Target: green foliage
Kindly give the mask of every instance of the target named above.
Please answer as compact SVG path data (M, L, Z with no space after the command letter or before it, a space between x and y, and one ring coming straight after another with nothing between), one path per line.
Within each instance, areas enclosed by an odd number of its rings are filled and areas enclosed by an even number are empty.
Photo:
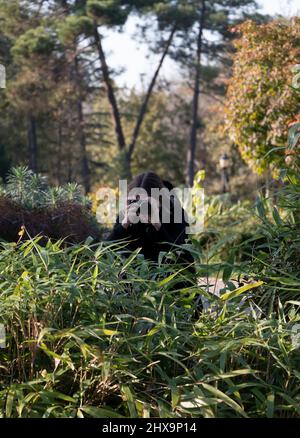
M56 207L60 204L68 202L88 206L90 202L88 198L83 195L81 187L75 183L70 183L62 187L56 187L52 188L48 186L46 177L34 173L26 167L19 167L17 168L13 168L8 175L4 194L23 207L30 209Z
M67 17L63 23L58 23L58 31L60 40L64 43L71 42L77 37L83 34L88 36L92 35L93 29L93 22L91 18L86 16L78 16L72 15Z
M182 161L186 153L186 132L183 125L183 119L185 115L185 110L180 102L175 99L171 103L169 94L162 91L158 91L153 93L149 106L140 134L132 161L132 170L134 174L150 169L154 169L158 174L171 181L175 184L180 184L184 183L185 179L184 169ZM122 109L126 115L124 124L126 133L128 138L133 129L135 120L135 116L138 112L142 95L132 92L122 103ZM179 123L182 123L182 128L178 130Z
M125 263L114 250L117 246L74 246L64 251L59 243L50 243L43 249L36 238L20 245L2 245L0 253L0 322L6 326L8 348L0 350L1 366L0 416L7 417L147 417L151 416L162 417L291 417L299 415L298 371L299 351L292 342L292 329L299 319L291 310L297 306L282 309L279 316L259 316L259 312L247 313L243 307L237 312L237 303L240 297L221 300L213 296L210 301L219 310L201 314L195 319L193 296L205 293L204 288L196 284L187 291L176 291L176 283L182 279L178 267L161 264L157 267L151 266L135 252Z
M203 253L202 260L208 263L218 263L228 259L234 251L236 261L241 260L243 256L243 242L256 232L260 223L257 217L253 214L252 203L247 200L239 201L233 204L228 193L224 195L205 196L205 213L204 228L203 232L198 235L193 236L193 240L196 246L201 246Z
M104 24L112 26L117 25L124 25L128 17L129 11L128 6L122 7L120 0L87 0L87 13L95 18L99 20L100 24Z
M274 198L266 199L259 199L257 203L257 214L260 218L261 224L257 231L243 249L245 253L252 262L248 269L256 276L263 278L268 282L269 288L263 291L260 302L269 312L273 310L278 298L283 303L293 300L300 300L300 277L299 273L300 253L299 235L300 217L300 204L299 200L300 188L299 176L297 173L293 175L289 174L289 183L275 194Z
M279 302L288 307L289 301L300 301L300 277L299 273L300 253L299 235L300 217L300 205L299 201L300 187L299 173L295 171L289 171L285 178L287 183L268 198L258 197L254 206L248 201L232 204L228 195L220 197L211 197L206 200L204 232L193 238L195 246L200 247L202 251L201 260L205 263L211 275L221 276L223 272L223 280L234 276L251 278L257 280L263 280L266 284L256 291L255 302L267 315L278 310Z
M167 27L175 23L178 29L187 29L191 28L197 19L197 14L193 5L186 2L178 2L174 3L166 2L160 2L154 7L158 17L158 22L160 27L163 28Z
M165 417L169 418L192 417L299 417L300 352L297 329L299 325L300 285L299 269L300 251L298 234L300 217L299 176L289 171L286 177L289 183L276 194L276 198L258 200L255 211L245 204L231 206L229 197L215 198L207 206L207 222L226 238L227 252L220 257L223 243L221 238L210 242L208 257L203 244L185 246L195 255L196 275L184 271L174 260L176 256L170 254L156 265L149 263L135 250L128 259L122 257L123 243L82 244L64 248L61 242L41 244L40 237L18 244L2 244L0 251L0 324L6 325L7 347L0 350L0 417ZM254 227L248 229L249 238L228 242L230 225L238 235L239 227L247 228L249 221L255 215ZM32 180L25 169L19 169L10 183L19 189ZM223 280L220 296L209 293L207 285L221 275ZM200 297L208 301L209 308L200 313L197 308ZM195 187L202 187L203 174L199 172ZM35 178L34 187L39 189L44 183L43 179ZM190 280L190 287L181 289L182 280ZM232 280L238 276L245 284L237 286ZM77 189L73 186L68 189L74 197Z
M42 55L46 57L50 55L54 49L55 45L55 40L53 35L50 29L48 29L44 26L39 26L34 29L30 29L26 32L21 35L16 41L12 49L12 53L17 56L29 57L33 54L38 55Z
M299 108L299 95L292 85L293 74L292 67L299 62L300 21L296 17L291 21L275 21L262 25L249 21L234 29L242 35L236 44L237 51L235 57L234 69L227 96L227 122L230 135L232 139L238 146L244 159L257 171L262 172L271 164L276 169L282 165L282 153L286 145L288 123L295 117Z
M284 171L285 186L271 199L257 199L255 208L248 202L232 203L228 195L206 198L205 230L186 247L195 257L196 275L188 274L174 262L177 254L162 255L157 266L150 264L137 251L126 258L122 257L123 243L92 245L89 238L84 244L69 246L56 240L86 229L70 243L84 240L88 235L100 236L89 213L79 207L89 203L77 184L51 188L44 176L34 174L25 167L14 168L0 190L3 210L1 230L15 228L9 235L14 242L27 236L26 225L31 224L29 239L18 244L0 243L0 324L5 324L8 348L0 349L0 417L299 417L299 347L295 342L295 329L299 325L300 285L300 252L299 237L300 207L299 164L296 156L294 160L295 173ZM53 8L38 8L38 2L0 2L0 18L3 23L4 63L9 63L8 86L1 100L1 143L16 163L26 156L28 116L36 118L40 158L44 171L53 155L56 161L52 171L56 180L71 180L78 172L74 166L79 160L79 140L83 142L82 132L103 178L114 181L121 160L115 160L117 146L111 141L113 129L104 100L98 70L92 66L96 54L94 44L77 45L78 40L91 38L94 24L120 27L132 12L150 14L157 19L160 31L177 24L176 46L171 48L172 56L194 74L196 32L201 16L201 3L187 0L91 0L80 2L67 2L69 7L63 10L61 2L52 2ZM292 64L297 61L299 42L299 24L296 18L294 24L281 22L260 26L248 22L238 29L244 33L238 42L234 75L228 95L230 99L228 117L233 139L252 166L261 170L277 160L278 147L285 148L289 118L294 117L299 104L299 95L291 86ZM186 99L176 99L165 90L154 93L132 158L135 173L150 167L178 184L184 181L182 161L185 156L190 121L189 92L179 89ZM218 82L221 65L215 60L228 53L229 25L242 17L241 10L252 1L207 1L203 28L214 35L213 41L203 40L202 51L215 63L199 69L203 91L215 92L217 87L203 87L204 83ZM121 112L126 138L130 138L142 96L133 93L122 97ZM215 116L210 135L203 136L205 145L224 147L223 137L217 140L216 128L222 124ZM87 121L77 117L78 105L85 102L95 110ZM298 123L289 130L289 148L295 150L298 143ZM216 277L223 281L220 297L209 293L208 283L214 284ZM203 297L210 307L199 313L198 302ZM194 188L201 188L203 175L200 171ZM181 289L182 280L190 280L191 287ZM5 157L2 161L3 173L10 163ZM222 92L223 84L218 83L218 90ZM44 208L49 214L40 214Z
M300 123L296 123L289 129L288 138L288 145L289 149L295 149L299 143L300 139Z

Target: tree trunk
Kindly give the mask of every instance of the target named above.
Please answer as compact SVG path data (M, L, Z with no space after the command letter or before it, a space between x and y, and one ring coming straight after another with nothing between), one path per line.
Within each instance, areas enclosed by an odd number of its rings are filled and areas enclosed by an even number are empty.
M101 38L98 32L97 24L95 22L94 29L94 36L101 65L101 68L104 82L106 86L108 99L111 107L115 130L118 144L121 154L122 166L123 170L121 176L125 178L131 178L131 164L133 152L139 135L142 124L146 115L150 98L157 80L158 76L175 34L176 29L176 25L174 25L160 60L158 66L150 83L138 116L130 143L128 149L126 149L126 143L119 110L115 94L109 72L104 51L102 45Z
M202 0L201 15L199 25L197 43L196 66L194 87L194 91L192 105L192 123L190 139L190 146L188 151L187 160L187 170L188 182L189 186L193 186L195 171L195 159L197 143L197 136L199 120L199 107L200 85L200 76L201 58L203 38L203 34L205 13L205 0Z
M155 85L159 74L166 56L167 56L170 47L174 37L176 30L176 24L175 24L166 43L164 50L149 86L143 102L137 119L130 144L127 152L126 161L131 168L131 160L134 149L140 132L141 127L147 112L150 98L152 94Z
M117 141L120 151L125 150L126 145L125 138L122 126L120 113L119 110L112 82L106 60L105 54L102 45L101 37L100 37L97 24L95 21L94 26L94 36L95 42L98 52L104 82L106 87L108 100L111 106L112 114Z
M83 114L82 103L78 100L77 106L78 110L79 130L79 142L80 146L81 164L81 172L83 184L86 193L90 193L90 173L88 159L86 149L86 139L84 123L84 118Z
M62 162L62 127L60 119L58 123L57 142L57 153L55 159L56 157L56 174L57 184L60 185L62 184L62 171L61 173L62 166L61 168Z
M76 105L77 103L78 123L78 136L80 148L81 172L82 182L86 193L90 192L90 173L88 160L86 146L86 140L84 119L82 101L82 94L80 77L79 70L78 59L79 58L75 57L75 77L77 96L77 100Z
M29 117L28 126L28 149L29 167L32 171L36 173L37 171L37 148L38 150L37 143L37 142L36 119L32 116Z

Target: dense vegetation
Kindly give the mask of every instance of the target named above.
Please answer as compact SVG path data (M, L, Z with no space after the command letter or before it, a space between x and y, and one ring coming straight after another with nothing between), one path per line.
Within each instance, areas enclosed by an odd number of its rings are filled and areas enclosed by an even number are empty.
M116 177L125 176L149 169L154 169L177 184L185 182L188 172L190 185L200 163L205 166L216 186L207 185L210 191L218 192L216 166L222 149L230 150L231 142L227 139L217 140L210 113L223 112L224 102L217 111L214 104L223 100L226 89L226 79L230 74L233 33L229 32L230 27L252 16L259 22L269 19L258 14L254 0L198 0L75 0L52 0L47 2L28 0L0 1L0 63L6 67L7 77L6 89L0 89L0 174L3 178L11 165L16 166L27 162L33 171L47 174L51 183L60 184L76 181L89 191L99 184L116 185ZM137 44L141 42L148 47L153 66L142 84L137 83L134 89L128 90L118 84L118 72L111 64L109 49L109 37L125 28L133 20L137 23L134 38ZM180 68L182 80L173 82L160 73L168 56ZM236 152L237 168L232 171L238 174L238 168L247 168ZM208 154L207 146L216 143ZM206 39L207 32L213 37L210 41ZM116 47L117 51L122 52L122 47Z
M90 200L82 194L82 188L75 183L70 183L63 187L50 187L45 177L34 173L26 167L19 167L11 170L7 177L7 184L3 187L0 196L0 238L10 242L16 242L24 236L28 237L40 235L45 244L49 238L56 240L63 238L65 243L79 243L90 237L99 240L101 233L95 218L90 211Z
M0 379L0 418L59 417L167 417L171 418L192 417L300 417L300 191L299 164L300 128L300 87L299 18L274 20L258 14L253 0L100 0L0 1L0 63L6 67L7 87L0 90ZM118 194L118 180L149 168L181 187L186 183L197 191L204 183L206 190L203 232L193 235L184 247L194 255L195 273L176 263L176 251L160 254L158 264L150 263L137 251L125 254L125 242L105 242L104 224L98 225L95 216L99 203L96 189L109 185ZM148 44L150 53L159 57L148 85L129 90L119 88L117 73L110 66L105 40L137 17L141 21L134 38ZM162 80L159 76L167 56L181 69L179 81ZM230 177L229 192L220 194L220 173ZM225 152L231 156L227 168L219 169L219 156ZM193 205L201 203L196 194Z
M195 256L197 272L193 287L177 290L176 286L185 274L181 267L164 260L157 266L152 265L136 252L126 261L122 258L122 244L93 244L89 239L83 244L65 248L60 241L41 245L41 237L16 243L2 243L0 257L0 322L6 326L8 348L0 350L0 397L1 415L8 417L83 417L151 416L172 417L290 417L299 416L299 365L300 361L299 336L295 328L299 327L300 283L299 271L300 251L298 234L300 208L299 199L300 181L294 179L277 197L277 209L272 203L262 200L257 205L257 221L250 239L228 247L229 239L223 245L223 263L219 257L221 239L210 239L206 247L188 246ZM231 209L223 205L215 219L215 233L220 232ZM218 275L225 282L220 297L208 292L208 285ZM197 312L199 296L206 300L205 311ZM240 280L239 288L231 279Z

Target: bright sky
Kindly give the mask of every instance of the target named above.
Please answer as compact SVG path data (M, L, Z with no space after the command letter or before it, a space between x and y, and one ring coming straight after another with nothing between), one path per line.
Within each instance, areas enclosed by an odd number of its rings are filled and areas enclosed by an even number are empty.
M156 67L159 58L149 51L146 44L138 43L133 39L133 35L136 29L137 19L133 18L128 21L125 27L124 32L120 33L114 32L109 34L109 37L105 40L104 45L105 50L108 56L108 62L111 67L117 70L124 70L118 77L117 81L120 86L126 86L130 87L142 84L142 78L147 81ZM256 0L261 7L259 12L272 15L279 14L287 17L300 15L300 0ZM176 65L170 60L166 58L161 74L163 77L172 78L178 76L178 70Z

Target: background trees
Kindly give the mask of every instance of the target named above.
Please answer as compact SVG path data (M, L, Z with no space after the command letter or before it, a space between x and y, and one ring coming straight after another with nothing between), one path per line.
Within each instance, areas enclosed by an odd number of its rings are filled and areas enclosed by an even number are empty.
M218 158L225 149L233 157L232 181L240 177L241 169L247 169L239 154L254 163L253 170L264 168L262 156L274 146L282 146L285 140L287 119L292 118L298 99L289 87L291 76L284 73L297 58L298 22L259 25L270 18L257 15L254 1L169 0L52 0L48 2L27 0L0 1L1 39L0 60L7 68L7 88L1 91L0 147L1 153L0 171L3 178L10 166L25 163L33 170L45 173L54 184L76 181L82 184L87 193L100 183L113 185L119 177L127 177L146 168L152 168L178 184L187 181L191 185L196 170L205 168L207 175L206 185L209 193L219 192ZM158 54L148 81L132 90L126 90L119 87L106 48L107 29L121 32L123 26L133 15L138 16L141 24L135 36L148 44L151 53ZM171 82L161 78L161 70L167 56L177 63L180 79ZM227 108L227 120L231 135L222 133L224 104ZM231 75L232 55L236 51L236 61L227 97L226 92L227 82ZM237 32L230 32L230 27L250 17L256 18L236 28ZM266 160L274 160L272 152ZM247 56L251 46L254 50ZM249 169L244 174L251 176Z
M299 46L300 38L300 18L294 18L291 22L283 20L275 21L262 25L258 25L252 21L248 21L239 26L234 30L240 35L235 45L236 51L233 75L230 81L227 97L227 110L226 114L228 131L232 140L237 144L243 157L252 168L260 172L267 170L271 164L273 169L278 167L287 143L287 134L289 121L293 119L299 110L299 94L292 86L294 73L293 66L299 62L300 56Z
M299 336L300 264L299 90L292 89L292 67L299 62L299 19L258 25L266 19L256 15L230 32L228 27L249 17L250 0L0 0L0 61L7 69L7 88L0 91L0 173L7 183L0 187L0 329L7 331L6 348L0 348L0 417L192 417L299 417ZM97 186L111 184L115 189L119 178L151 168L177 185L193 182L194 171L205 168L206 195L203 210L204 229L192 235L184 249L193 255L195 272L187 272L178 261L178 252L161 254L159 264L148 263L137 251L123 263L124 242L105 245L105 225L116 217L111 208L107 223L96 224ZM147 82L130 90L121 87L107 51L106 36L120 30L134 14L141 21L135 38L143 39L158 56ZM280 170L285 146L292 150L281 189L267 197L259 197L257 179L252 171ZM225 152L230 156L230 189L231 193L220 194L219 156ZM178 80L163 79L160 70L169 55L178 64ZM202 169L195 178L195 205L200 203L196 190L202 186ZM7 176L8 168L23 162L32 168L17 167ZM79 186L69 181L79 181L91 196L84 196ZM201 298L207 311L201 312L198 305ZM190 287L182 289L182 282L189 280ZM248 199L256 197L255 205Z
M230 59L232 35L229 30L231 26L241 21L254 12L257 6L254 0L235 1L229 0L224 1L200 0L195 1L183 0L177 0L177 10L186 17L186 27L180 31L178 44L173 52L173 57L178 61L189 77L188 84L192 91L190 114L191 122L189 144L186 169L188 183L193 186L196 164L197 151L201 162L201 167L206 168L206 154L200 137L201 125L200 114L201 100L200 96L207 95L223 95L225 90L224 79L229 73ZM257 21L264 18L256 14Z

